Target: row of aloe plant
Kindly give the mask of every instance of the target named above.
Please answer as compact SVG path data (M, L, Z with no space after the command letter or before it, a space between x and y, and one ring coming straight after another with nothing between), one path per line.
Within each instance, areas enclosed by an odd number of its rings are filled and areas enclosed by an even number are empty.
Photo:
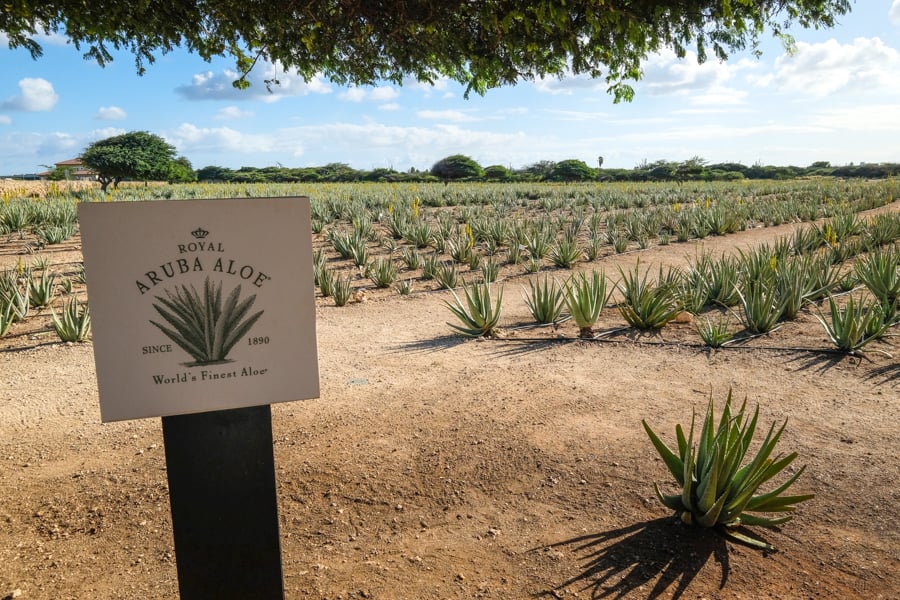
M641 270L640 262L631 270L619 269L619 281L611 286L602 271L581 272L560 283L546 275L542 279L532 280L522 297L537 324L558 323L570 317L578 327L580 337L591 338L601 312L614 292L619 292L618 311L630 327L644 331L657 331L686 311L700 315L703 310L715 305L736 315L749 335L772 332L782 321L795 318L807 303L836 348L854 355L900 322L900 249L895 245L880 248L863 257L842 277L829 261L810 255L783 257L773 252L773 246L763 245L753 250L741 251L736 259L724 256L717 262L705 253L685 272L675 268L661 269L654 278L649 270ZM491 296L490 283L463 284L467 303L461 302L454 292L454 303L448 305L463 325L453 327L469 335L494 335L501 306L480 301ZM697 331L706 346L719 347L732 338L727 317L721 315L718 320L697 320ZM841 287L853 289L858 285L864 286L867 300L861 294L851 295L843 307L833 296ZM714 295L713 285L723 282L732 288L732 293ZM817 303L828 298L829 312L827 318Z
M84 284L83 268L79 270L71 277L61 277L51 271L49 262L45 258L35 260L31 265L25 266L21 261L16 268L0 271L0 337L7 335L15 322L21 322L45 309L49 309L51 313L51 323L59 338L66 342L78 342L86 340L90 331L90 313L86 304L79 301L73 292L75 283ZM53 307L60 292L64 296L58 313Z

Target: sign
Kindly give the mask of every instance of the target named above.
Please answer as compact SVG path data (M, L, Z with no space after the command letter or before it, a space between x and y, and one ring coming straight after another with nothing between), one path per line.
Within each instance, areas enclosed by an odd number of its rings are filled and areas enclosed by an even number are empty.
M309 200L305 198L261 198L79 204L79 213L102 418L104 422L148 417L180 415L319 397Z

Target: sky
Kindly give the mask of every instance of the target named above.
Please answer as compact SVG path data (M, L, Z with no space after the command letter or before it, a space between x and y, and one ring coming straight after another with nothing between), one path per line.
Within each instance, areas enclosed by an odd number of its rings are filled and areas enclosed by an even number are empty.
M160 57L138 77L131 55L122 54L104 68L88 60L61 36L43 36L44 56L34 61L25 50L11 50L0 33L0 176L44 171L44 166L78 156L91 142L130 131L145 130L162 136L197 168L213 164L229 168L274 166L301 167L343 162L357 169L427 170L442 157L465 153L484 166L497 164L518 169L542 160L580 159L595 167L601 155L607 168L631 168L644 161L683 160L698 156L710 162L806 166L818 160L838 165L865 162L900 162L900 0L855 0L851 13L840 18L836 28L820 30L793 29L796 51L789 55L779 40L764 36L761 58L736 53L723 63L714 58L699 66L693 53L679 61L670 50L648 57L632 103L614 104L604 81L579 76L526 82L464 98L464 87L449 80L427 86L411 81L401 86L347 87L319 78L309 81L264 64L252 71L250 90L239 91L230 86L236 76L229 58L207 62L180 49ZM281 83L269 93L263 81L275 74Z

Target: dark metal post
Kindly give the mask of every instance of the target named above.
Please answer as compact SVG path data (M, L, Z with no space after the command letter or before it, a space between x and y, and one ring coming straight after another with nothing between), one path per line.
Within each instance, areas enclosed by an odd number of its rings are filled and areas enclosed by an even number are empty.
M284 600L281 560L270 405L252 407L185 415L162 417L180 596L182 600Z

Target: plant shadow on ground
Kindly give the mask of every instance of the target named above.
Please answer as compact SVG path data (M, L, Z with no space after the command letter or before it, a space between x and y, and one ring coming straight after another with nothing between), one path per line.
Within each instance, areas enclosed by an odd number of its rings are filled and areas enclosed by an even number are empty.
M866 358L842 353L830 352L817 353L812 355L799 355L788 360L789 363L799 363L799 370L814 370L819 373L824 373L846 361L855 361L857 367Z
M474 339L456 334L449 334L433 338L420 340L396 345L392 349L397 352L428 353L443 351L468 342Z
M875 381L876 385L880 385L886 383L900 382L900 361L899 361L872 369L865 378L868 380Z
M718 589L724 589L729 573L729 551L725 538L710 529L686 527L677 518L666 517L610 531L586 535L553 544L549 548L566 548L586 560L580 573L550 590L540 593L537 597L558 597L566 588L575 587L579 593L590 591L590 598L623 598L640 589L641 598L653 599L665 594L674 599L683 597L694 579L712 557L722 566ZM644 586L653 586L650 591L643 590ZM674 585L674 591L668 591Z

